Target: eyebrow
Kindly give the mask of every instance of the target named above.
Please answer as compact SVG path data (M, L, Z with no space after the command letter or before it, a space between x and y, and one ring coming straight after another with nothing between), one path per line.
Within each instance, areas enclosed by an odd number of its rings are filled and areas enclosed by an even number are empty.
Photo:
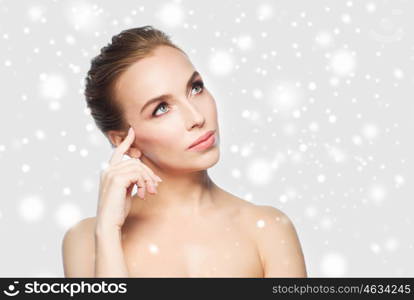
M145 103L142 108L140 112L141 113L150 105L155 102L161 101L165 100L164 101L173 97L171 94L165 94L152 98ZM196 77L199 75L200 75L198 71L194 71L187 82L186 86L186 90L188 93L188 91L191 86L191 84L195 77Z

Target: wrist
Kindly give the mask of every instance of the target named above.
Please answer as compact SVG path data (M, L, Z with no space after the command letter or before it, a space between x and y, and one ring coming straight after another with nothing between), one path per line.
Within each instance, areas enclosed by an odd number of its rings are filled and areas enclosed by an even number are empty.
M95 231L95 235L98 237L112 235L116 235L121 234L121 229L120 227L115 225L105 224L98 222L96 224Z

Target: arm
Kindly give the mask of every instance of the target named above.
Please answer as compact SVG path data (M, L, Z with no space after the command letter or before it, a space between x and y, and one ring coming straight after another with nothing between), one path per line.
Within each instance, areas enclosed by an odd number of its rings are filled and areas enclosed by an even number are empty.
M262 258L265 272L264 277L307 277L306 267L304 257L296 230L291 220L281 211L271 206L261 206L261 212L256 215L256 221L260 220L256 229L256 233L258 245Z
M62 243L62 253L64 272L64 277L94 277L94 262L95 256L94 252L93 229L93 218L87 218L80 221L69 229L64 235Z
M104 228L98 225L95 232L96 244L96 254L95 277L129 277L127 266L126 264L122 247L122 235L120 230L113 228Z
M62 247L62 251L65 277L128 277L128 273L122 249L121 238L121 232L116 230L104 229L100 226L96 226L95 218L86 218L76 224L67 231L63 239Z

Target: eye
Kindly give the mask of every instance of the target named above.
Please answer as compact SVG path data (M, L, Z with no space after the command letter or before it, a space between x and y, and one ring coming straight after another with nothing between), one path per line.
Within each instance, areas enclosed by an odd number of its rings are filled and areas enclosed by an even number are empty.
M201 90L197 93L195 94L201 94L203 92L204 88L204 86L203 81L200 80L193 82L192 89L192 91L195 87L199 87L200 89ZM165 102L161 102L155 109L152 114L153 117L157 117L160 116L156 114L156 113L160 107L164 107L164 104L168 104Z
M195 81L193 84L193 87L197 87L197 86L201 88L200 94L203 90L204 86L204 85L202 81L201 80L197 80L199 81Z

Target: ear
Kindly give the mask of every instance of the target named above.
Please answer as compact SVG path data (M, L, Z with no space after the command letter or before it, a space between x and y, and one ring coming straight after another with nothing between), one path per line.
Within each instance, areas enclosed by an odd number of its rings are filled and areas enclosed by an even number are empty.
M129 157L134 158L140 158L142 154L142 153L138 148L131 145L131 147L129 149L126 153Z
M126 137L127 136L127 132L121 131L107 131L107 136L111 143L114 147L118 147L119 143L120 145ZM140 150L136 145L135 140L130 146L130 148L124 153L127 155L132 158L140 158L142 154Z

